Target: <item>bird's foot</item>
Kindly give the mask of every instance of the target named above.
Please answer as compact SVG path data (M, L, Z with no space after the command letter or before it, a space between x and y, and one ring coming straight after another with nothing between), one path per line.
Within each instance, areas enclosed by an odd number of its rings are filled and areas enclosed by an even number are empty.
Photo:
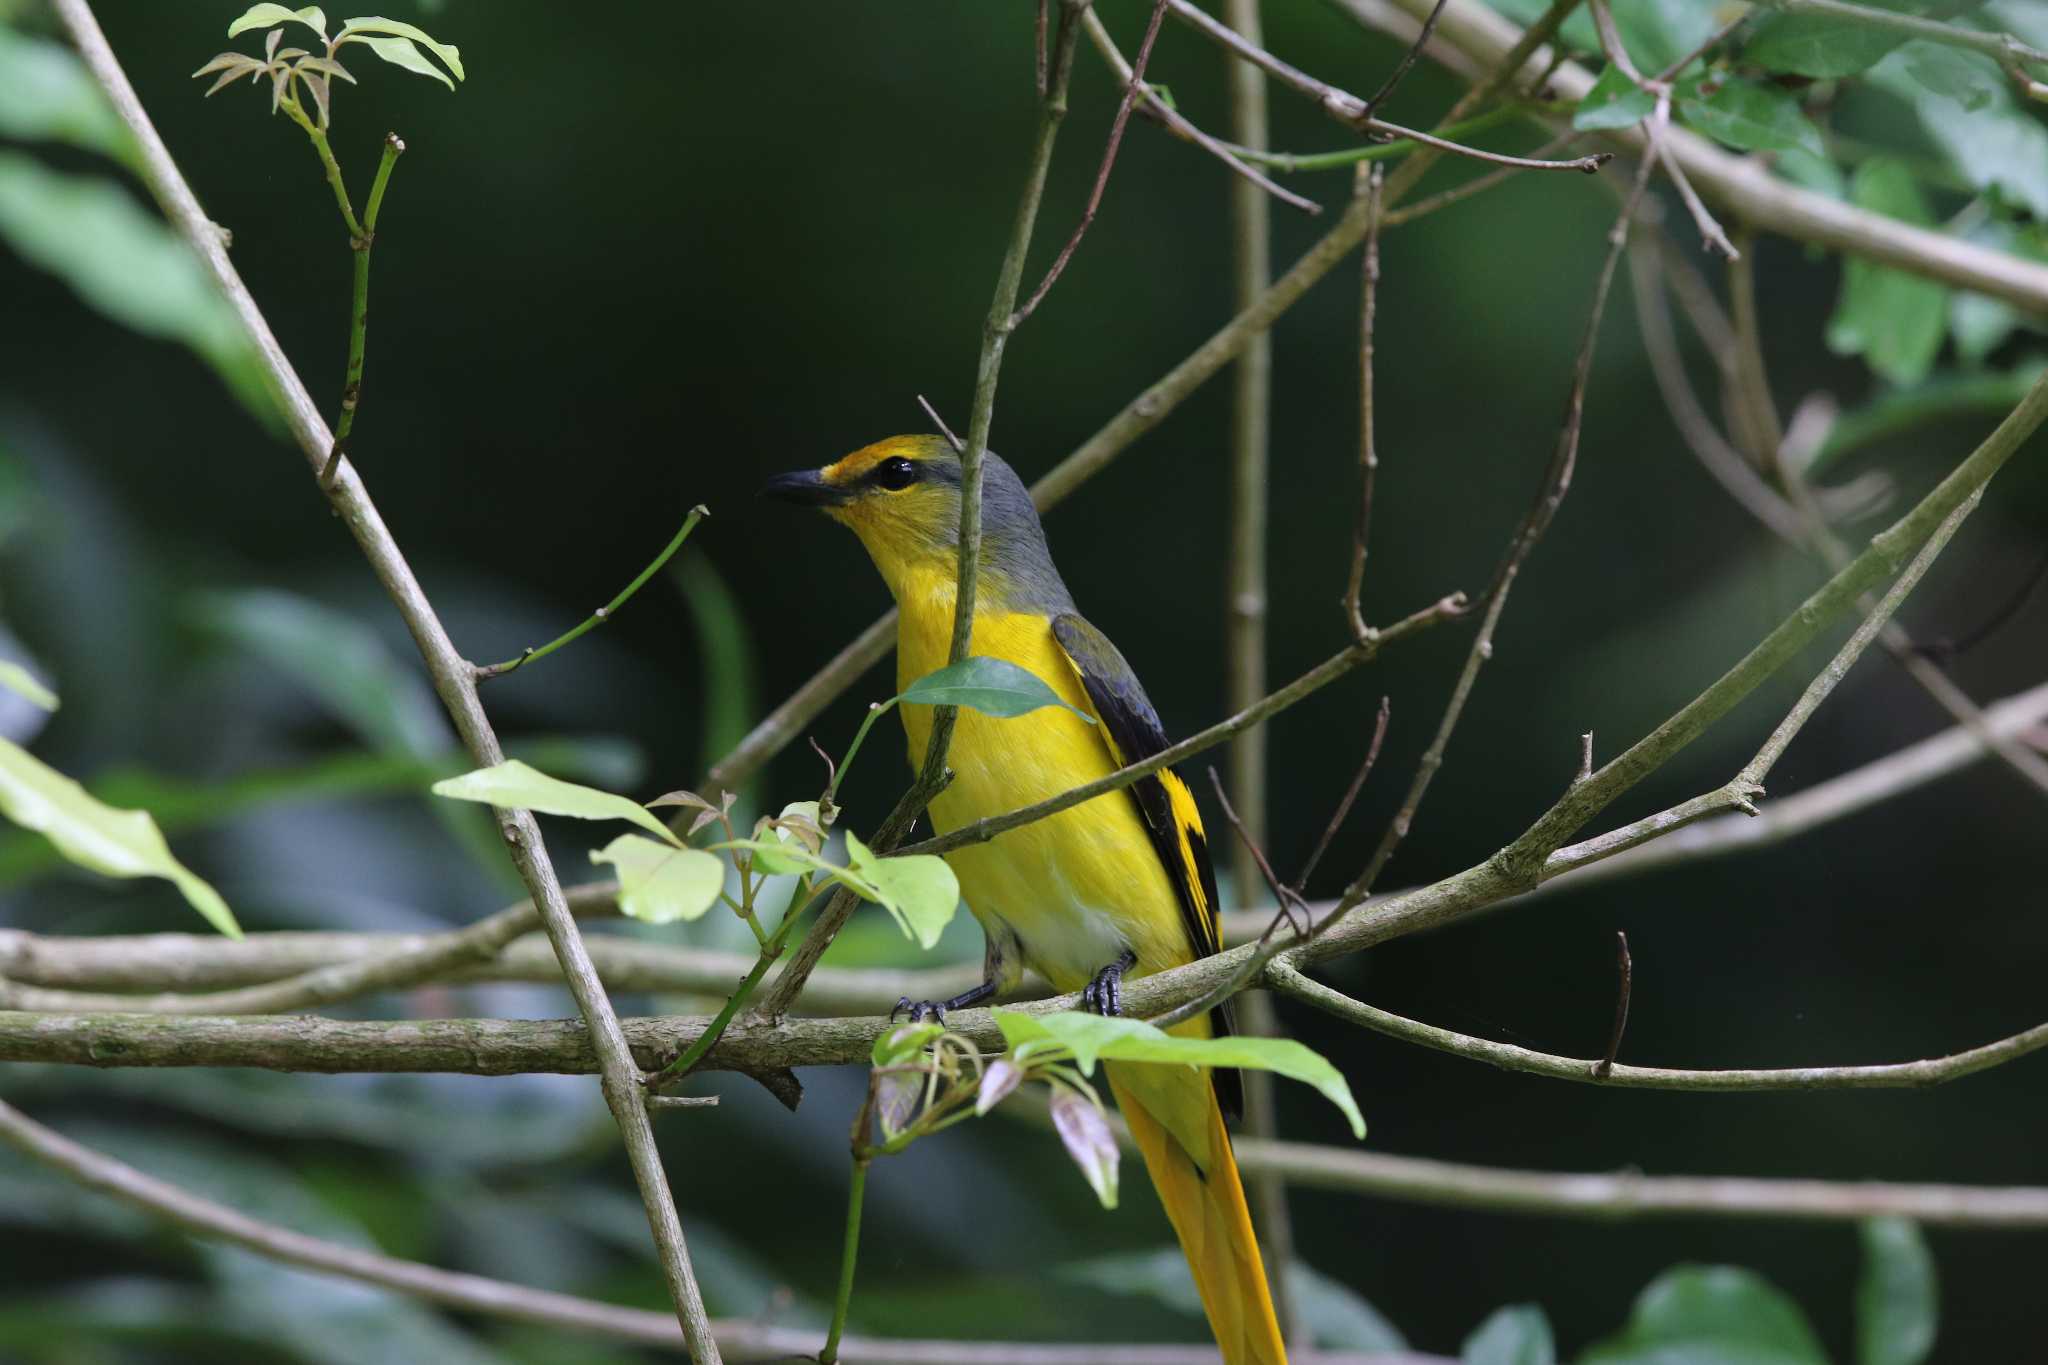
M1117 960L1098 971L1081 993L1084 1010L1109 1017L1121 1016L1122 1012L1121 986L1124 973L1135 965L1136 957L1127 949Z
M933 1023L944 1025L947 1003L932 1000L912 1001L907 996L900 998L889 1014L889 1021L894 1023L899 1013L907 1013L909 1023L914 1024L920 1023L929 1018Z

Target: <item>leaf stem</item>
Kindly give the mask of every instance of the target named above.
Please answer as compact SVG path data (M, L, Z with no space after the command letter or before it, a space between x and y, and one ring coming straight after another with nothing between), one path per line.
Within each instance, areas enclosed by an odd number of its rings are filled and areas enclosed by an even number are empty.
M871 1158L857 1150L853 1160L840 1276L828 1336L818 1358L822 1365L835 1365L848 1314L857 1261L865 1182Z
M874 723L901 700L900 695L882 702L871 704L846 753L835 770L821 801L821 807L835 804L840 786Z
M682 526L658 556L609 602L572 629L541 647L528 649L514 658L491 665L475 667L475 675L479 681L501 676L564 647L610 619L680 548L698 523L709 515L707 507L699 505L691 508Z
M349 349L341 405L330 452L319 476L324 487L330 485L342 458L359 407L366 345L367 305L371 260L378 217L393 167L406 146L396 134L388 132L360 230L352 228L351 246L354 259ZM315 130L316 146L326 148L324 134ZM348 216L345 199L343 215Z

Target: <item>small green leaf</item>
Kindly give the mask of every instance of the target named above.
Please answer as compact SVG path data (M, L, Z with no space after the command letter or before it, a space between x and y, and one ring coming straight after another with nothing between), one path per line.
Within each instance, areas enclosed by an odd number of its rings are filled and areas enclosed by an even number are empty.
M1842 294L1827 327L1826 342L1837 354L1862 355L1872 370L1896 385L1908 385L1925 378L1938 354L1946 331L1949 289L1918 276L1852 256L1844 262ZM1923 226L1932 218L1910 169L1895 159L1878 157L1859 165L1851 184L1851 200L1860 207Z
M1464 1342L1459 1359L1462 1365L1555 1365L1556 1353L1552 1330L1542 1309L1534 1304L1504 1306L1490 1315Z
M998 1009L994 1015L1010 1048L1041 1051L1051 1045L1069 1052L1084 1075L1092 1074L1097 1059L1205 1066L1225 1066L1268 1071L1312 1085L1345 1114L1358 1138L1364 1138L1366 1125L1344 1077L1331 1063L1304 1045L1291 1039L1231 1036L1204 1039L1171 1035L1141 1020L1097 1015L1074 1011L1040 1014Z
M1655 1279L1638 1297L1625 1331L1581 1356L1579 1365L1786 1365L1827 1365L1827 1356L1799 1308L1785 1294L1748 1269L1716 1266L1677 1266Z
M1049 685L1028 670L1008 661L988 656L973 656L924 676L910 685L896 700L906 703L963 706L996 718L1014 718L1048 706L1061 706L1093 724L1093 719L1060 698Z
M1105 1209L1114 1209L1117 1205L1120 1151L1103 1112L1087 1098L1063 1086L1054 1086L1050 1107L1053 1124L1070 1157L1074 1160Z
M171 881L191 905L220 932L237 940L243 935L231 911L213 887L188 869L173 856L153 818L145 811L116 809L95 799L78 784L10 742L0 738L0 813L22 826L46 836L71 862L112 877L158 876Z
M442 60L459 80L467 80L458 47L437 40L423 30L411 24L379 17L367 16L349 19L342 27L341 33L345 38L361 34L387 34L409 39L424 47Z
M1720 142L1742 150L1769 151L1802 150L1816 156L1825 156L1824 145L1819 131L1804 114L1797 99L1789 91L1736 78L1726 78L1707 98L1681 96L1678 109L1686 123Z
M1855 1298L1858 1365L1921 1365L1930 1355L1936 1336L1939 1300L1935 1265L1916 1224L1901 1218L1872 1218L1859 1224L1864 1263Z
M59 697L45 686L23 665L7 660L0 660L0 687L18 694L42 710L53 712L59 708Z
M456 86L446 73L429 61L410 40L400 37L387 37L353 34L346 41L361 43L369 47L380 58L403 69L438 80L452 91Z
M1743 60L1769 71L1825 79L1855 75L1877 62L1905 41L1905 35L1861 22L1811 14L1783 14L1770 16L1758 25L1742 53ZM1901 6L1874 0L1880 7L1896 9Z
M787 804L773 822L769 822L759 843L781 845L796 844L814 859L822 845L819 822L819 804L815 799ZM815 864L797 861L765 848L755 849L754 866L765 875L799 875ZM792 821L786 827L781 821Z
M251 7L229 25L226 35L231 39L250 29L268 29L283 23L296 21L312 29L325 39L327 22L322 9L317 6L309 6L294 10L278 3L260 3Z
M674 837L662 822L637 803L625 797L553 778L518 760L510 760L436 783L431 788L435 795L486 804L503 809L523 809L544 814L595 820L619 819L635 823L672 845Z
M696 920L716 903L725 881L725 863L710 853L693 849L679 849L670 844L633 834L622 834L603 848L590 852L592 863L614 865L620 885L618 903L623 914L653 925Z
M959 889L956 875L943 858L936 856L876 857L849 831L846 836L850 870L873 890L871 898L886 906L907 934L926 950L934 946L959 906Z
M1631 80L1617 67L1610 64L1581 101L1573 116L1573 127L1582 132L1633 126L1655 110L1655 98Z
M874 1066L881 1067L896 1065L911 1059L945 1031L942 1025L936 1022L926 1021L900 1025L886 1032L878 1038L871 1051L871 1061Z

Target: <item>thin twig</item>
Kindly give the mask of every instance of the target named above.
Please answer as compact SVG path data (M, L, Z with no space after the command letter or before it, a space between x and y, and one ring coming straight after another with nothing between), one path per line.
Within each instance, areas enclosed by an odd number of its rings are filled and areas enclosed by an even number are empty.
M1296 69L1256 44L1249 41L1187 0L1166 0L1178 18L1241 59L1255 65L1290 88L1308 97L1333 118L1356 131L1411 139L1443 151L1480 160L1534 169L1571 170L1592 174L1610 158L1604 154L1556 162L1533 161L1487 152L1385 121L1370 113L1366 101Z
M1286 922L1297 935L1306 932L1312 921L1312 911L1303 897L1295 890L1282 882L1272 868L1269 860L1230 801L1225 787L1215 768L1211 765L1208 770L1214 792L1242 847L1248 851L1250 860L1273 894L1278 908L1262 939L1269 937L1279 923ZM1298 924L1295 917L1298 910L1303 917Z
M1349 813L1375 765L1390 722L1390 698L1382 695L1372 735L1363 761L1328 822L1294 884L1296 892L1304 892L1307 884Z
M1384 176L1381 167L1361 168L1357 175L1358 191L1365 198L1368 226L1363 255L1359 336L1359 506L1353 532L1351 564L1341 604L1355 640L1365 640L1370 632L1360 604L1368 548L1378 459L1375 441L1374 383L1374 346L1377 286L1380 272L1379 235L1381 201Z
M565 647L590 631L609 622L628 600L677 553L698 523L710 515L706 507L699 505L690 509L683 524L659 554L611 600L579 624L555 639L537 648L529 647L516 657L494 664L475 667L476 680L483 681L507 674Z
M923 395L919 394L916 401L938 430L948 441L957 453L964 452L965 444Z
M1155 0L1154 7L1109 132L1105 148L1090 195L1079 221L1055 258L1044 277L1022 306L1010 317L1013 328L1026 320L1063 272L1095 217L1107 185L1135 99L1144 83L1143 79L1162 21L1167 0Z
M1605 1081L1611 1075L1627 1023L1632 989L1632 961L1625 932L1617 931L1617 986L1614 1019L1607 1047L1602 1058L1593 1068L1593 1079Z
M1028 806L982 818L948 832L897 850L904 855L941 853L990 839L1123 787L1214 746L1298 702L1376 656L1379 650L1417 631L1464 614L1466 608L1463 594L1452 594L1379 631L1368 645L1350 645L1248 709L1237 713L1139 762L1131 763L1103 777Z
M1150 84L1137 84L1143 100L1142 111L1158 120L1169 133L1210 153L1237 175L1284 202L1313 215L1322 212L1319 205L1276 184L1240 159L1239 155L1219 140L1206 133L1158 95ZM1127 89L1134 84L1132 68L1115 44L1097 13L1091 8L1083 17L1084 28L1095 47Z
M1365 111L1368 116L1373 114L1388 100L1411 69L1431 39L1446 0L1436 0L1435 6L1423 22L1417 35L1396 66L1380 87L1365 103Z
M679 1320L699 1365L712 1365L721 1357L709 1327L626 1040L576 927L533 816L526 811L501 812L499 825L520 875L534 899L602 1066L602 1090L618 1126L641 1193ZM85 0L56 0L55 8L96 80L138 142L145 182L167 215L204 262L256 347L316 480L331 453L333 437L226 253L224 245L149 120ZM437 690L471 756L482 767L502 761L502 748L476 693L473 667L460 655L352 467L344 461L324 490L331 504L350 531L413 634Z

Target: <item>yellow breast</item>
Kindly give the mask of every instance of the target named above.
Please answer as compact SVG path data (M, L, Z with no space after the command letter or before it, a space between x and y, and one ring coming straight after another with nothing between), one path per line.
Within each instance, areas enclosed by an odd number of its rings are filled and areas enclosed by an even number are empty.
M948 856L970 909L985 922L1001 921L1021 939L1026 962L1060 990L1075 990L1127 948L1138 957L1137 975L1191 960L1177 898L1128 794L1119 790ZM1047 707L1015 719L997 719L962 709L947 760L956 777L930 808L935 827L944 831L1053 796L1113 771L1116 765L1100 729L1064 708ZM1034 673L1076 710L1092 715L1092 706L1043 615L977 610L970 652L1004 659ZM910 574L897 586L901 617L898 647L899 688L945 665L949 650L955 590L950 574ZM930 738L932 707L906 704L902 711L912 767L920 767Z

